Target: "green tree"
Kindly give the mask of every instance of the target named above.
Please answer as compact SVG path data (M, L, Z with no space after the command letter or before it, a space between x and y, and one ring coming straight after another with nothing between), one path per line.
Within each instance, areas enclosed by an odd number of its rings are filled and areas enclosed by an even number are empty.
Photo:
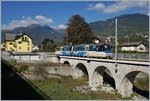
M53 42L53 44L50 40L49 43L48 41L45 47L45 51L46 51L49 52L47 51L53 52L56 50L54 49L58 46Z
M43 40L42 43L42 51L47 52L54 52L56 47L57 47L57 43L56 43L52 40L51 40L48 38L47 38Z
M91 43L93 41L94 37L93 33L90 28L88 24L84 19L84 18L79 15L75 15L70 18L68 23L67 24L68 26L66 30L67 35L64 37L64 41L67 43L72 43L73 45L76 44L87 43Z
M47 45L45 44L51 40L48 38L46 38L42 41L42 45Z

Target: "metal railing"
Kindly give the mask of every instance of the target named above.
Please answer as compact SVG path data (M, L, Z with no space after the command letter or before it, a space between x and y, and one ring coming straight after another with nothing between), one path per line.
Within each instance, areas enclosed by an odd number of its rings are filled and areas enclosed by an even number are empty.
M117 59L122 60L128 60L141 61L149 61L149 54L118 54L117 57ZM113 57L114 59L114 55L113 53Z

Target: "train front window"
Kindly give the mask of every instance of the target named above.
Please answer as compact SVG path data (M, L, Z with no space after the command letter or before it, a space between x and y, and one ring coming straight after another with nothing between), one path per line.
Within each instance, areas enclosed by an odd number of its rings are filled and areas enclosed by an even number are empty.
M111 50L111 48L109 44L108 46L108 50Z
M110 45L105 45L105 50L111 50L111 49Z
M101 51L105 51L104 45L101 45L100 48Z

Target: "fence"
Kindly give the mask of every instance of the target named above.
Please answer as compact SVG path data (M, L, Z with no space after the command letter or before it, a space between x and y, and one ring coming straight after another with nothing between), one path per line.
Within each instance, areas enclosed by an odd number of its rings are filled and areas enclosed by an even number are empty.
M122 60L137 60L137 61L149 61L149 54L119 54L117 56L117 58ZM114 55L114 54L113 54ZM114 57L114 56L113 56Z

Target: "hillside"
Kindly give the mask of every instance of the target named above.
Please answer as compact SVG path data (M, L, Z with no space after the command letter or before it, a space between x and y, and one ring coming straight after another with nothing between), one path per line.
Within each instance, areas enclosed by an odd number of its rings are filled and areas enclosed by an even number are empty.
M109 19L108 19L104 21L98 21L89 23L90 26L93 31L96 35L103 36L114 36L115 28L115 18L119 19L118 20L118 34L119 36L133 34L137 33L141 33L141 32L145 34L148 34L149 26L149 16L142 14L126 14L124 15L119 16Z
M4 33L14 33L18 34L22 33L26 33L33 38L33 43L38 43L42 40L46 38L52 39L54 40L58 40L63 38L64 34L57 31L46 25L45 26L41 26L36 24L31 24L33 25L30 25L26 27L18 27L12 30L2 30L2 41L4 41Z

